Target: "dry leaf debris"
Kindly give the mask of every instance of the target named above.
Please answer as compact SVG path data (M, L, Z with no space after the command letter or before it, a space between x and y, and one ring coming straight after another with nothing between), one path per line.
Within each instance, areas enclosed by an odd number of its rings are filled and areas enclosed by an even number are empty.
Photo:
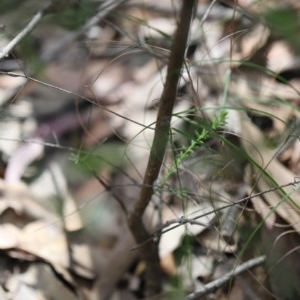
M14 259L42 262L43 268L50 268L61 275L69 284L74 285L73 273L89 280L97 273L99 277L92 291L92 297L123 297L136 299L140 296L120 296L122 289L116 285L131 273L136 280L142 272L132 272L132 264L140 265L136 252L125 255L135 244L125 224L122 210L114 206L105 207L117 197L130 209L138 193L153 137L158 103L164 87L169 48L176 25L179 6L171 1L128 1L119 11L115 1L110 1L115 13L127 17L118 17L113 13L107 18L89 19L74 32L49 24L40 25L31 37L40 44L40 53L35 52L38 59L47 63L37 79L47 84L24 77L0 76L1 106L14 101L5 111L9 113L1 124L3 131L0 141L5 181L0 181L4 195L1 201L1 251ZM267 1L264 6L254 1L239 1L239 6L234 8L234 1L212 5L214 1L200 1L192 25L186 63L178 89L178 98L172 120L172 142L179 142L179 150L170 145L161 174L156 183L156 193L145 215L145 222L159 242L162 269L170 276L182 276L184 293L200 290L204 283L216 276L214 266L222 267L227 255L238 256L241 249L239 231L248 218L240 217L245 208L249 214L254 208L268 230L277 226L277 215L299 233L299 193L295 184L251 199L252 206L229 208L233 203L247 194L260 193L295 181L299 172L299 145L296 130L290 125L299 119L298 107L299 95L297 78L284 82L275 74L297 74L294 67L298 56L288 39L274 35L272 26L260 18L271 8L282 8L277 2ZM187 119L193 126L188 130L200 133L205 123L214 121L222 107L227 111L226 125L218 129L221 137L237 136L233 146L243 148L252 166L245 167L245 160L234 155L213 134L184 158L179 159L174 172L174 157L180 157L180 147L188 147L195 136L186 131ZM28 289L30 280L38 280L35 274L42 271L29 263L27 272L14 273L6 280L11 294L18 282L22 282L22 295L33 292ZM93 214L99 219L101 237L84 231L90 225L92 213L87 209L91 201L97 204L90 211L104 210L101 214ZM193 238L189 255L177 258L188 235ZM84 244L70 242L69 233L76 234L83 230ZM19 76L23 69L31 75L30 67L22 64L12 73ZM86 166L105 181L106 187L87 172ZM42 282L34 297L44 299ZM287 149L280 150L292 135L296 135ZM257 122L263 117L267 118L267 130ZM69 163L57 164L67 156L73 164L72 172ZM107 260L95 255L93 264L90 260L97 249ZM104 149L111 139L119 142L111 148ZM21 47L15 54L26 61ZM71 47L63 42L66 36L74 43ZM296 1L288 1L288 5L298 10ZM137 294L142 285L138 284L133 289ZM38 203L50 204L46 209ZM273 140L277 141L271 146L266 143ZM243 186L244 195L237 192ZM80 172L75 166L84 165ZM1 60L1 71L6 68ZM13 17L6 15L5 21ZM65 150L66 156L59 156Z

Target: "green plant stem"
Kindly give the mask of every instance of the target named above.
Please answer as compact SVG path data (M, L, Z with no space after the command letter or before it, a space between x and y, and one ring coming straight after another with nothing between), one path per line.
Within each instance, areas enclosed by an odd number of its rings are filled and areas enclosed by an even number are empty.
M175 35L170 54L167 74L165 86L161 97L156 124L154 137L146 170L143 183L139 197L128 217L128 225L137 243L140 244L139 250L141 258L146 262L146 292L147 296L155 295L161 291L162 277L158 252L158 246L156 242L152 240L146 244L142 243L149 239L150 235L147 230L143 222L143 217L145 210L149 203L153 194L153 186L155 181L158 177L165 153L169 136L172 113L177 94L177 88L184 59L185 51L189 33L190 25L192 18L194 6L196 2L195 0L183 0L179 23Z

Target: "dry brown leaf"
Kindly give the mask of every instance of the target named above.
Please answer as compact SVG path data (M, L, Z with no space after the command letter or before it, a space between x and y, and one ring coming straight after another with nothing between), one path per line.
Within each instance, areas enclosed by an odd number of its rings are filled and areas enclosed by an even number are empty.
M41 219L45 220L49 222L53 222L58 220L56 215L45 209L35 201L33 196L28 188L25 184L21 183L10 184L0 179L0 189L2 192L2 197L0 197L0 214L3 214L9 207L13 210L19 219L25 218ZM22 220L14 219L18 223ZM23 224L23 222L20 223Z
M32 143L27 143L21 146L12 153L8 161L7 166L5 173L5 181L9 183L16 183L20 182L22 177L25 173L25 171L31 163L35 161L41 157L44 152L44 145L42 144L43 140L37 138L32 140Z
M290 86L278 83L274 78L271 78L263 77L261 83L262 87L260 97L263 99L273 99L271 98L280 99L298 99L299 83L297 81L298 85L294 84L293 86Z
M103 54L110 44L110 42L114 40L113 39L116 33L115 29L109 26L106 26L102 27L98 25L95 25L90 28L86 34L88 39L89 39L89 43L90 47L91 55L96 57Z
M268 28L261 24L259 24L256 26L251 30L244 31L240 33L240 37L238 38L237 38L237 42L238 46L234 50L232 60L235 61L239 61L244 59L248 59L259 49L265 44L270 34L270 32ZM233 40L236 40L235 36Z
M90 126L85 130L85 134L83 137L83 144L88 147L90 147L111 136L117 132L125 123L124 119L121 118L113 114L112 111L122 115L122 112L119 104L107 106L105 107L111 111L109 113L101 108L94 108L91 114L91 119Z
M175 276L177 273L177 268L174 256L171 252L160 259L160 264L162 269L167 275L171 276Z
M70 194L68 190L67 183L65 176L60 165L57 162L51 161L35 181L31 182L29 187L31 192L37 200L44 206L53 211L57 214L57 219L63 217L66 230L70 231L74 231L82 228L82 223L80 215L77 207L73 198ZM61 212L57 209L58 204L62 205L62 210L63 216L59 216ZM52 200L56 198L56 202Z
M147 63L144 64L142 68L138 68L132 75L135 82L139 83L143 83L147 80L154 76L159 70L159 66L163 65L162 64L161 62L154 59L152 59Z
M199 64L206 64L211 65L213 60L224 59L230 52L230 37L223 37L223 26L220 22L212 21L207 20L202 26L201 33L201 39L205 39L205 46L197 48L193 59Z
M73 92L79 92L79 88L82 84L82 75L80 71L80 70L69 67L67 67L62 64L49 64L43 73L45 82L46 82L53 85L54 86ZM58 102L61 99L57 99Z
M0 103L1 107L11 98L25 85L28 80L27 78L19 77L13 77L4 75L0 75ZM23 75L23 73L18 71L16 74L21 75Z
M274 185L267 180L267 178L260 170L253 166L253 174L254 178L253 182L260 192L268 191L276 185L281 186L290 183L292 184L295 180L295 175L285 167L274 157L275 151L270 149L265 145L264 136L254 124L253 125L246 116L241 114L242 132L242 145L250 157L275 181ZM287 196L282 195L279 190L271 193L265 193L263 196L268 203L286 222L292 226L300 233L300 193L296 187L290 185L282 188L286 195Z
M224 240L216 230L210 230L206 232L205 232L196 239L206 248L210 250L215 251L218 253L235 253L238 249L237 244L230 245L225 241Z
M159 245L159 254L161 258L171 253L181 245L182 240L185 235L197 235L205 230L211 223L215 216L214 214L210 214L196 220L203 225L198 224L194 224L186 223L185 225L181 225L175 228L173 228L176 224L175 222L163 229L165 230L170 230L162 234ZM203 203L196 206L188 207L184 213L182 210L174 209L170 210L166 208L163 213L163 221L166 222L171 220L178 219L178 223L180 224L180 218L184 216L187 218L192 218L206 213L207 212L211 211L215 208L208 204Z
M68 245L64 234L57 224L50 224L45 222L37 221L25 226L23 230L17 228L12 225L7 224L1 227L1 234L3 238L7 235L13 233L12 237L10 237L9 241L3 244L4 249L8 250L8 254L12 257L24 260L35 260L36 258L41 259L48 263L69 282L73 285L73 277L69 274L68 269L71 268ZM11 248L7 249L9 245Z
M213 256L208 255L202 256L197 256L193 255L192 257L184 257L181 262L179 268L178 273L182 281L182 284L185 290L197 290L201 284L198 279L206 279L210 277L213 271L214 264L214 260Z
M290 48L286 42L282 41L278 41L273 43L268 53L267 58L267 68L273 71L278 73L292 66L295 60L295 58Z
M72 267L70 264L70 267L75 273L83 278L90 279L94 279L96 270L94 270L94 267L93 262L91 257L91 253L89 247L85 244L71 244L70 249L71 247L71 252L72 258L75 262Z
M11 104L10 104L8 108L3 109L3 117L0 117L1 136L0 141L0 149L3 154L8 158L17 150L21 143L21 140L26 136L31 135L32 131L36 129L36 120L32 117L34 108L31 102L27 99L23 99Z
M124 96L123 94L119 92L119 88L126 82L130 80L130 74L125 66L122 62L116 61L96 60L92 60L89 64L86 72L84 81L85 83L85 93L87 96L91 96L96 99L97 102L109 104L114 104L121 101ZM124 94L129 93L131 89L125 90L123 89Z
M6 223L0 225L0 249L7 249L16 247L18 244L20 232L19 231L15 226L11 224Z
M292 155L291 155L289 167L291 168L292 172L298 175L299 174L299 170L300 154L300 141L298 140L297 139L294 143L292 151Z
M272 105L268 103L259 103L247 101L242 101L243 105L248 108L252 109L256 112L263 112L263 115L265 115L272 119L273 123L272 129L270 133L269 132L269 136L278 136L283 135L287 128L287 122L292 119L295 113L293 108L291 106L277 105L276 104Z
M276 221L275 209L271 209L270 205L267 205L261 197L255 197L255 199L252 199L252 203L255 210L259 213L265 224L268 229L272 229Z
M260 215L268 229L272 229L276 221L276 214L274 210L271 206L266 204L262 197L256 196L255 198L251 198L251 201L256 212ZM250 180L251 174L251 170L248 165L246 169L246 176L245 180L249 182ZM249 186L248 190L248 194L251 195L253 191Z
M160 39L164 39L165 41L165 37L162 34L162 32L167 35L172 36L176 28L176 24L174 19L158 18L154 18L150 20L145 24L142 24L139 29L139 36L144 40Z
M31 264L26 268L19 270L19 268L16 264L15 269L17 270L9 277L6 283L6 292L9 299L19 300L28 299L42 300L46 300L50 298L54 300L64 299L73 300L78 299L74 292L73 292L56 276L51 268L46 264L40 264Z
M29 225L25 226L20 237L19 245L20 249L22 249L37 256L42 258L47 261L52 263L54 265L58 264L68 269L69 259L68 246L66 238L63 231L58 225L54 223L50 224L46 222L37 221L27 224Z
M56 223L50 224L46 222L37 221L28 224L20 233L18 244L17 248L25 251L49 263L60 274L71 283L73 283L73 279L68 270L71 270L80 276L90 279L94 277L93 268L88 247L85 245L72 245L73 251L69 249L68 243L64 232L60 226ZM70 255L72 255L72 260L70 256Z

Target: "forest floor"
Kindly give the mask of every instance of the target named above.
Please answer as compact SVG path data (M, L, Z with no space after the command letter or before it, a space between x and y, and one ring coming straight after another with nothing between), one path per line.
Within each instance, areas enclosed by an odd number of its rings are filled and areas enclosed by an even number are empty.
M300 166L299 115L300 97L300 2L291 0L280 1L228 0L217 1L199 0L193 17L185 59L181 74L171 121L169 140L162 167L153 187L153 196L142 218L150 235L158 244L160 265L163 273L161 294L149 298L145 293L145 261L139 256L139 247L127 226L127 214L133 209L142 185L152 143L160 99L163 92L171 46L178 23L181 1L91 0L53 1L52 11L44 10L45 1L30 0L24 1L2 0L0 4L0 215L0 299L86 299L101 300L172 299L289 300L300 299L300 246ZM6 53L7 46L22 31L26 36ZM36 22L34 30L26 32L29 22Z

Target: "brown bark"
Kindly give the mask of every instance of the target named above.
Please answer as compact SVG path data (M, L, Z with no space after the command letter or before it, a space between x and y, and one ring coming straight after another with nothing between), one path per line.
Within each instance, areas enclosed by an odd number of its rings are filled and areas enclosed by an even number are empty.
M177 86L181 73L181 69L183 65L186 46L193 13L193 9L196 2L195 0L183 0L178 27L176 32L170 54L166 81L163 93L161 97L156 124L154 137L146 170L142 187L140 193L139 198L135 204L133 209L128 218L129 227L139 246L138 250L141 257L146 263L146 292L147 296L155 295L161 291L162 277L158 252L158 246L156 242L152 240L144 244L151 237L142 220L145 210L149 203L153 194L153 184L158 177L165 153L166 148L169 137L170 127L170 123L173 109L177 94Z

